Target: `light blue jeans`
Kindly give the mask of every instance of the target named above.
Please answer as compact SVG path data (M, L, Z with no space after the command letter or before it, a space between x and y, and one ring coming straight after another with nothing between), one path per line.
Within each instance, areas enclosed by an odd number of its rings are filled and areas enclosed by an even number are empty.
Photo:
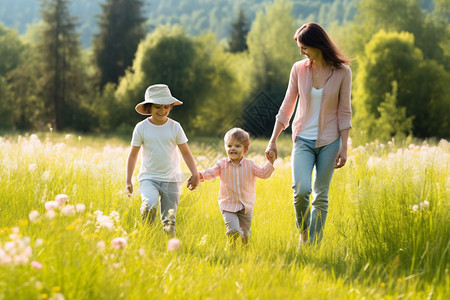
M175 225L175 221L177 209L181 192L181 184L177 182L166 182L148 179L144 179L139 182L139 187L141 195L142 202L141 211L144 210L157 209L158 205L159 199L161 199L161 205L160 214L162 223L165 224L170 221ZM169 210L173 208L173 215L169 218Z
M341 139L339 138L330 144L317 148L315 146L316 140L309 140L297 137L294 144L291 163L293 187L293 202L295 210L296 220L296 224L302 233L307 232L309 227L309 241L312 243L318 243L321 241L328 210L328 194L337 155L341 147ZM312 175L314 166L315 168L313 186L311 190ZM310 195L313 191L313 198L310 203Z

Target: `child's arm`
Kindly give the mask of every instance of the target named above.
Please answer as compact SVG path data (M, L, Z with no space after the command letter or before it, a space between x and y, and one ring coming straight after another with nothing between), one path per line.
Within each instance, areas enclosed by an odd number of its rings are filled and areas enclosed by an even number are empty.
M187 143L183 143L178 145L179 148L185 162L191 172L192 176L189 179L187 183L187 187L191 190L193 190L198 186L199 182L199 174L193 157L191 153Z
M132 175L133 175L138 156L139 150L140 152L140 147L134 146L132 146L129 154L127 162L126 177L126 187L130 195L131 194L133 193Z
M210 168L199 172L200 176L200 182L202 182L205 180L210 180L220 176L221 166L221 160L219 160Z
M270 177L274 170L273 164L270 161L266 162L264 166L262 167L261 167L254 162L252 160L252 170L255 176L264 179L266 179Z

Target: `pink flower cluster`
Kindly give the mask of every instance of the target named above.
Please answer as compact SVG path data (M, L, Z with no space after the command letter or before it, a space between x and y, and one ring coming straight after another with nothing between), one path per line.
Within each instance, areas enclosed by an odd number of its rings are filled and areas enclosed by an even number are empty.
M70 216L76 213L83 213L86 208L85 204L67 205L69 198L66 194L58 194L53 201L49 201L45 202L45 206L46 212L45 216L51 219L56 215L56 210L59 210L62 215L66 216ZM29 214L29 218L31 222L36 222L39 218L39 214L37 211L33 211Z
M411 207L411 210L414 212L416 212L420 210L418 209L423 210L427 210L429 206L429 201L426 200L422 202L421 201L420 206L416 204Z
M120 216L118 212L114 211L109 215L104 215L102 211L98 210L93 213L96 215L96 222L97 228L106 228L110 230L116 229L120 229L115 226L120 224Z
M32 249L30 245L30 237L20 237L19 232L19 228L16 227L12 229L12 232L9 236L11 240L7 242L2 246L0 244L0 265L17 264L27 264L32 256Z
M114 238L111 242L112 249L113 248L117 250L123 249L123 248L127 247L127 245L128 237L117 237L119 238Z

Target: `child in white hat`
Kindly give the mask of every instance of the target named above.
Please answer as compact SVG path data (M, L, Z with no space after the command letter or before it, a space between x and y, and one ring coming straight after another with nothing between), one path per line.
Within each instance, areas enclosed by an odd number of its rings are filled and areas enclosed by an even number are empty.
M199 182L199 176L194 159L187 144L188 140L180 124L167 117L174 105L179 105L183 103L172 96L167 85L157 84L148 87L145 93L145 100L134 107L139 114L151 116L137 124L133 132L130 151L127 162L126 187L129 193L133 193L132 177L141 146L143 146L142 161L138 177L142 203L140 211L142 220L152 222L156 216L159 198L161 202L160 213L164 231L173 236L175 235L175 218L181 191L181 185L183 178L179 164L178 148L192 175L187 182L187 187L191 190L195 189Z

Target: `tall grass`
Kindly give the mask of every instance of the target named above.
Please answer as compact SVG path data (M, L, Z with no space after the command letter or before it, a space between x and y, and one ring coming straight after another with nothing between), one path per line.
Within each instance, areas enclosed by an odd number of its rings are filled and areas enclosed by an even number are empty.
M0 147L0 299L147 299L168 298L191 299L284 299L305 297L312 299L445 299L450 293L449 264L450 237L449 198L449 146L445 140L434 146L404 146L372 144L349 150L349 164L335 173L330 192L330 207L323 240L320 246L298 247L298 232L295 226L292 198L288 138L280 145L282 156L275 164L276 170L270 179L257 181L257 196L250 245L226 251L225 227L217 204L219 180L204 182L193 192L183 188L177 219L177 237L182 243L178 251L167 250L168 237L163 234L159 223L148 226L141 223L139 214L140 200L137 192L130 199L124 192L125 170L128 145L125 141L72 136L42 134L29 136L1 138ZM198 141L189 144L201 167L212 163L222 154L220 147L213 151L215 142ZM44 205L59 194L67 194L70 200L51 217ZM265 141L252 141L250 156L262 164ZM122 238L127 244L115 244L116 238Z

